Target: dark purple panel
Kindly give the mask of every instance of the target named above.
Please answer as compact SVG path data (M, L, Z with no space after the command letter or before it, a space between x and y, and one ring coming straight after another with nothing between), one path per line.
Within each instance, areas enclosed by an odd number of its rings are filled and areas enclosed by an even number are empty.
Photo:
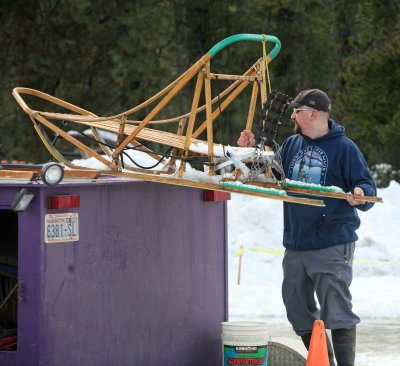
M24 283L24 302L31 312L29 320L24 309L20 314L18 355L25 349L34 357L23 356L20 362L37 360L42 365L158 365L162 364L185 365L221 365L220 323L227 319L226 240L226 202L204 202L202 190L140 182L119 184L65 185L40 189L41 194L21 216L20 266L24 263L25 269L20 269L20 278ZM80 241L75 243L43 244L43 222L47 196L57 194L80 195L80 208L73 210L47 210L47 213L78 212L80 223Z
M20 296L21 300L18 305L18 351L0 351L0 364L6 366L12 366L16 365L21 366L38 364L39 356L38 338L39 332L38 327L40 292L40 274L39 267L41 259L40 240L40 224L41 220L40 209L41 205L40 200L40 186L31 186L36 194L27 209L23 212L18 212L18 277L21 287ZM13 185L11 186L0 187L0 201L1 209L11 210L11 207L14 197L22 187L27 185Z

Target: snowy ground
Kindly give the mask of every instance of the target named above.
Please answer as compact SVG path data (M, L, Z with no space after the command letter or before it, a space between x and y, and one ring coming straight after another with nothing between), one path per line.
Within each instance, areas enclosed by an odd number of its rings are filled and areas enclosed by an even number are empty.
M361 317L362 323L359 328L357 365L400 365L400 246L397 239L400 235L399 215L396 207L400 199L400 185L393 181L388 188L379 190L378 195L384 199L384 204L376 204L368 213L359 212L362 222L361 228L357 231L359 238L355 254L354 275L352 287L354 311ZM270 324L273 335L277 336L294 337L286 318L280 290L282 279L281 261L283 248L281 244L283 217L282 219L282 202L234 194L228 204L229 262L229 301L230 321L241 320L265 321ZM244 247L242 262L240 286L238 284L238 252L240 245Z
M388 188L379 190L378 195L384 199L384 204L376 204L374 208L365 213L359 212L363 224L358 232L359 239L355 255L354 276L352 287L354 311L361 317L362 321L358 331L357 355L356 366L367 366L374 365L391 366L400 365L400 246L397 240L400 236L400 224L397 204L400 200L400 185L393 181ZM282 202L245 195L234 194L228 204L228 225L229 303L230 321L243 320L263 321L270 324L271 336L278 341L282 337L289 342L294 342L302 352L304 348L292 331L287 321L280 290L282 279L281 261L283 248L281 244L282 238ZM134 159L142 165L151 166L155 161L147 155L136 152L130 152ZM101 169L105 168L102 164L92 158L74 162L78 165ZM238 258L237 253L241 246L245 247L242 259L241 282L238 286ZM188 167L186 179L200 179L205 175Z

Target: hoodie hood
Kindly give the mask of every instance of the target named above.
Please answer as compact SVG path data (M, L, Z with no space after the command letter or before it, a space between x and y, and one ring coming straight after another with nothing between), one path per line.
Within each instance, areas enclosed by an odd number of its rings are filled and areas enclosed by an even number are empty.
M329 132L317 138L313 139L309 138L309 137L302 134L301 135L302 137L308 141L319 142L325 141L336 138L340 136L345 136L345 128L342 126L336 123L333 119L329 118L328 121Z

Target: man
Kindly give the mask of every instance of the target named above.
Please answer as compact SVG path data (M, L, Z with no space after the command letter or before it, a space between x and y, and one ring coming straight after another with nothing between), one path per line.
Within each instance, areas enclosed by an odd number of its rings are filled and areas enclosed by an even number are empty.
M283 261L284 278L282 288L282 294L289 321L308 349L310 342L313 323L317 319L322 319L327 329L331 329L333 346L338 366L352 366L355 361L356 326L360 321L359 317L352 312L351 294L349 289L352 279L352 266L355 242L358 238L355 231L359 228L360 221L355 208L365 211L371 208L373 204L357 200L348 194L347 200L331 199L324 199L326 206L322 208L288 203L284 203L284 229L283 244L286 249ZM344 128L329 118L331 107L330 98L322 91L315 88L301 92L289 106L294 109L291 118L295 125L295 134L283 142L280 153L285 174L288 179L328 186L338 186L346 192L352 192L359 195L376 196L376 188L363 156L355 144L345 136ZM238 140L238 146L255 146L255 136L247 130L242 132ZM327 337L330 365L335 365L331 344ZM314 293L317 297L321 309L317 308Z

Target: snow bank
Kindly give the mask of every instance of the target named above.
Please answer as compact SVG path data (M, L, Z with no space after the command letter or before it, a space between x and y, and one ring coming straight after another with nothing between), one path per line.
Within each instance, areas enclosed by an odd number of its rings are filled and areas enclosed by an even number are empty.
M282 239L283 221L282 202L234 194L228 204L228 244L230 320L249 319L259 319L270 322L287 322L284 306L281 297L282 270L281 265L282 256L275 252L283 252ZM397 241L400 236L399 216L397 204L400 200L400 184L392 182L389 187L378 191L378 195L384 199L384 204L377 204L367 212L358 211L363 223L357 233L359 237L355 254L354 275L352 287L354 311L363 319L386 320L400 321L400 246ZM241 245L247 248L262 248L272 253L259 252L245 249L242 261L241 283L238 287L238 259L237 252Z

